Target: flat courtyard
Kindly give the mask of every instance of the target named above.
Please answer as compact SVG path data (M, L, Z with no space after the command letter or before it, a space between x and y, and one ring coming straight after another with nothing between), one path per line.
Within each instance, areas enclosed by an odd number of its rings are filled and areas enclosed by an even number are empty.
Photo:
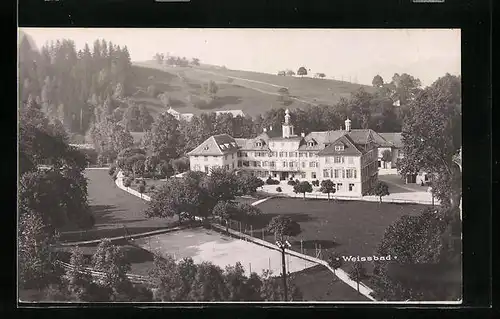
M153 252L158 252L163 255L171 255L177 260L189 257L196 263L200 263L206 261L210 262L224 269L228 265L234 266L239 261L245 269L247 276L251 272L255 272L260 275L265 270L270 270L276 275L281 274L281 254L279 251L270 249L253 243L227 236L215 231L199 227L186 230L175 231L159 235L142 238L134 240L134 243L146 250ZM287 270L292 273L306 269L315 265L315 264L299 258L287 255L286 260L288 266Z

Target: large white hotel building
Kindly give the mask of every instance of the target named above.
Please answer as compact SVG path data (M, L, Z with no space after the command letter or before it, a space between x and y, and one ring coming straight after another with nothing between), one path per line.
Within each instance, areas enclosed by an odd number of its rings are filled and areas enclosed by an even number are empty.
M286 180L290 178L309 181L330 179L335 183L337 195L360 196L369 189L377 179L380 162L378 147L391 147L391 143L371 129L351 129L351 122L348 118L345 122L345 129L327 131L296 135L294 131L294 127L290 122L289 110L286 110L281 132L270 127L254 138L245 139L232 137L226 134L211 136L188 154L190 161L190 168L194 171L202 171L209 174L212 167L225 167L226 169L247 171L258 177L265 178L271 177L282 180Z

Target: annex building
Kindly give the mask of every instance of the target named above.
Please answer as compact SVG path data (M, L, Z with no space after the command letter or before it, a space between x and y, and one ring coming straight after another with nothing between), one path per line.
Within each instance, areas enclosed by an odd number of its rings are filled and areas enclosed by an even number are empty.
M281 180L296 179L308 181L330 179L336 184L336 193L348 196L360 196L369 189L378 178L379 157L378 146L390 148L394 145L384 139L381 135L370 129L352 129L350 119L345 120L345 129L327 131L296 135L294 131L294 127L290 120L290 112L286 110L281 132L270 127L254 138L245 139L232 137L226 134L211 136L188 154L190 161L190 168L194 171L202 171L209 174L212 167L223 167L227 169L247 171L256 176L264 179L270 177Z

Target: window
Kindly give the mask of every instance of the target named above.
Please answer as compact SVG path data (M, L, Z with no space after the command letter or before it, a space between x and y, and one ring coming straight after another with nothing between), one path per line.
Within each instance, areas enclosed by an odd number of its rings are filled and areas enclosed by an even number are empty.
M302 158L303 157L303 153L299 153L299 158Z
M208 161L208 156L204 156L204 161Z
M294 152L289 152L289 157L296 157L296 153Z
M294 162L289 162L289 167L292 168L294 167Z
M311 173L311 178L314 179L316 179L316 173L314 172Z
M335 169L334 172L334 178L339 178L340 174L340 169Z
M234 161L232 164L232 168L234 169Z
M306 162L302 162L302 168L305 168L306 166Z
M336 191L337 189L337 191L341 191L342 189L342 183L337 183Z
M237 167L238 165L238 167L242 167L242 161L238 161Z
M340 156L335 156L334 159L334 163L344 163L344 158Z
M227 155L225 155L224 158L224 160L227 160Z
M349 178L353 178L354 176L354 170L352 169L347 169L346 172L346 177Z
M274 168L275 167L275 163L276 162L272 161L268 164L270 164L270 167Z
M209 150L209 146L207 144L205 147L204 145L204 150Z
M353 178L357 178L357 170L355 169L353 169Z
M314 146L314 142L311 141L306 144L310 147L313 147Z
M342 169L342 178L345 178L345 171L346 170Z
M204 166L205 173L207 173L208 175L209 171L209 166L207 165Z
M250 166L249 161L244 161L242 162L243 166L248 167Z
M201 169L200 170L200 166L201 165L197 164L195 165L194 166L194 170L196 171L200 171Z
M266 161L263 162L263 167L267 167L268 166L268 162Z
M256 164L257 167L261 167L261 161L257 161Z
M323 171L323 177L325 178L329 178L330 177L329 172L329 170L325 169Z
M306 174L307 173L303 172L301 173L300 174L301 178L304 179L306 178Z
M225 166L226 170L229 170L229 164L226 164Z
M336 145L335 147L335 151L343 151L344 149L344 145Z
M351 157L348 157L348 164L353 164L354 160L353 162L353 157L349 156Z
M309 157L313 157L314 155L314 153L309 152L308 155L309 153Z
M312 168L316 166L314 164L316 163L312 162L309 162L309 167Z
M353 191L354 189L354 184L350 183L349 186L349 191Z
M283 166L283 167L287 167L287 162L282 162Z
M259 147L263 146L262 145L262 143L260 142L256 142L256 146Z
M256 167L257 166L256 162L257 163L256 161L252 161L252 167Z

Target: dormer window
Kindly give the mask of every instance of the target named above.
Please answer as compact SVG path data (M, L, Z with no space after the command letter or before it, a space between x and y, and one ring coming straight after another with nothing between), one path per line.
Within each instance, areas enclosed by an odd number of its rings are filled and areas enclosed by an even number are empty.
M314 146L314 142L312 141L311 141L307 143L307 146L312 147Z
M209 150L209 146L207 144L204 148L204 150Z
M259 147L263 146L262 145L262 142L256 142L256 146Z
M336 145L335 147L335 151L343 151L344 149L344 145Z

